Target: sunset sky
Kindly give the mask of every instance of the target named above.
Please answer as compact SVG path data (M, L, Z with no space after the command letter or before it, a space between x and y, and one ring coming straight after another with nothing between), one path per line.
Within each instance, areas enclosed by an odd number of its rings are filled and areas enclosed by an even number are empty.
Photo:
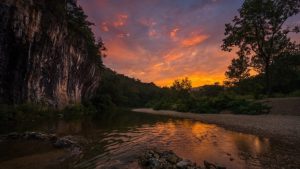
M108 67L120 73L137 78L145 82L153 82L160 86L167 86L171 84L173 80L178 78L189 77L192 81L193 86L198 86L223 81L225 77L224 73L235 53L222 52L220 48L224 34L225 23L230 22L237 13L237 9L241 7L243 0L79 0L79 2L88 16L90 21L95 23L93 30L97 37L102 37L108 49L107 53L108 57L104 59L104 64ZM298 16L289 20L288 24L300 24L300 17Z

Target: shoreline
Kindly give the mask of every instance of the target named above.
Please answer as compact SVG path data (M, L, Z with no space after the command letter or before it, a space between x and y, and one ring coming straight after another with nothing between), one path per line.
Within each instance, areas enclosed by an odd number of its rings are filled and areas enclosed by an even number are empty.
M214 124L229 130L239 132L256 135L262 137L266 137L277 140L287 143L292 144L300 141L300 116L280 115L244 115L222 114L206 114L186 113L167 110L156 110L145 108L140 108L138 109L132 109L132 111L141 113L145 113L157 115L163 115L173 117L185 118L202 122L208 124Z

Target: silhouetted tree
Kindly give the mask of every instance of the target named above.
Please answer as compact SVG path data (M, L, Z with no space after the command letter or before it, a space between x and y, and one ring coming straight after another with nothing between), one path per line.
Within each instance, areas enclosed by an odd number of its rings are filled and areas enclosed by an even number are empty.
M300 89L300 52L291 53L285 53L283 54L279 57L275 59L273 63L270 67L272 71L272 89L274 92L283 93L288 93Z
M237 83L244 79L248 78L250 75L249 62L249 58L246 56L242 54L238 53L238 55L239 57L232 60L231 64L228 68L228 69L225 74L228 79L230 79L230 82L233 83Z
M186 77L185 78L178 80L178 79L174 81L171 87L173 89L177 91L185 91L190 92L190 91L192 87L191 81Z
M251 60L251 65L259 72L265 74L266 88L268 95L270 92L270 66L275 58L285 52L293 48L294 44L287 35L291 32L299 33L299 27L287 28L282 28L288 18L299 13L300 4L300 0L246 0L239 11L239 15L234 17L233 23L226 24L225 35L226 36L223 42L222 49L225 51L231 51L235 47L239 47L239 53Z
M70 34L70 37L73 37L73 35L79 34L85 39L87 52L88 52L89 59L90 59L94 62L96 62L99 67L103 67L102 62L102 57L106 56L104 52L106 49L104 44L101 38L98 38L97 42L92 31L91 26L95 24L87 20L89 18L88 17L84 12L82 8L82 7L76 5L75 1L71 0L68 0L68 4L69 3L74 5L66 5L67 9L66 11L68 24L68 28L71 30L69 34Z
M224 86L223 86L218 83L213 84L215 85L205 85L200 87L196 90L195 91L194 93L199 97L204 97L202 96L209 97L215 97L222 94L224 91Z
M178 79L174 81L171 87L171 89L172 89L177 93L177 97L181 99L183 99L188 96L191 91L192 87L192 84L190 80L186 77L182 79Z

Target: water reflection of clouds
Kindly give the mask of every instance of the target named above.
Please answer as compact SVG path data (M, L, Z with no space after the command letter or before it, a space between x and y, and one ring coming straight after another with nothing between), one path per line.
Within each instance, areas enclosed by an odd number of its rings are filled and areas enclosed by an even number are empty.
M264 138L260 138L256 136L251 135L239 134L238 135L234 135L232 136L232 140L240 151L248 152L252 154L260 154L265 152L269 149L270 145L269 139Z
M104 130L106 134L101 133L102 130L96 129L91 130L97 131L99 142L103 148L103 152L98 152L99 158L95 157L92 161L97 161L97 164L102 164L108 162L106 158L115 160L128 159L147 148L166 149L172 150L181 157L197 162L198 164L202 164L204 160L207 160L229 168L245 168L253 165L260 166L260 162L257 158L260 154L269 151L270 143L268 139L262 139L252 135L244 134L228 131L214 125L202 124L204 123L188 120L167 120L169 121L145 124L137 126L135 125L127 128L127 130L120 130L112 128L113 130L108 129ZM68 123L69 124L62 123L58 124L59 132L63 133L72 131L73 132L80 132L82 129L82 124L78 122ZM106 153L107 157L103 158L102 153ZM253 157L255 158L249 158L249 156Z
M260 164L256 157L262 153L268 150L270 145L268 139L262 139L252 135L238 133L225 130L214 125L209 125L198 122L194 122L189 120L177 120L179 121L170 122L154 126L155 130L161 132L156 132L162 134L160 138L162 140L156 142L172 142L166 148L172 149L179 155L186 158L190 159L199 163L203 163L203 160L208 160L222 164L230 168L242 168L249 165L254 164L259 166ZM249 160L250 159L241 156L247 154L256 158Z

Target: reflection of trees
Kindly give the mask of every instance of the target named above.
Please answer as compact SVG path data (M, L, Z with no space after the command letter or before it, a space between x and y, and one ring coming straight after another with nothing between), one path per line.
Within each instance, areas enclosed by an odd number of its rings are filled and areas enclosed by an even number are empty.
M85 135L88 133L92 134L93 131L102 130L111 130L126 131L132 128L140 127L144 125L151 125L160 122L167 122L169 119L169 117L161 116L155 116L146 114L127 111L116 111L118 112L103 113L100 118L94 119L87 119L75 120L67 121L61 120L54 124L57 134L63 135L76 134L80 134L78 133Z
M76 120L77 121L65 121L62 120L58 121L58 122L56 126L56 130L57 134L61 135L72 134L77 134L82 132L83 125L82 123L84 122L80 121Z

